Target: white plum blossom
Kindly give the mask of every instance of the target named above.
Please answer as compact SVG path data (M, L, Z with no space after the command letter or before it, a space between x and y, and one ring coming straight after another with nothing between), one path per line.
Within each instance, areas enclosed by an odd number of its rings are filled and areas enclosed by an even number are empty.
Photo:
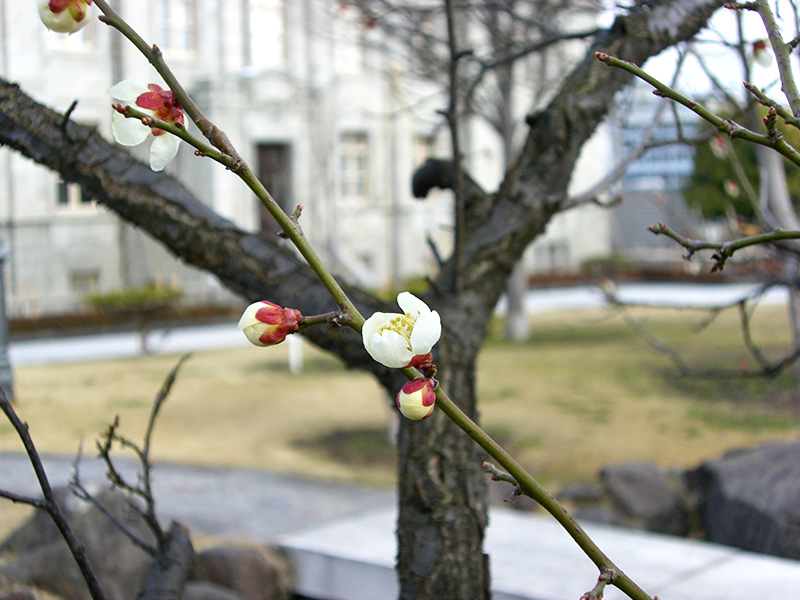
M42 22L49 30L60 33L73 33L86 25L89 21L92 0L40 0L38 4L39 15Z
M184 123L183 110L177 102L172 91L166 91L156 84L147 85L139 81L130 79L120 82L106 91L115 101L135 108L163 121L182 127ZM126 146L134 146L142 143L152 135L154 139L150 149L150 166L155 171L161 171L177 154L181 139L160 129L147 126L139 119L127 117L115 110L112 119L112 134L117 142Z
M362 333L364 346L373 359L389 368L402 368L408 366L415 357L428 355L441 336L441 322L439 314L409 292L401 292L396 299L403 313L390 313L376 312L363 324Z

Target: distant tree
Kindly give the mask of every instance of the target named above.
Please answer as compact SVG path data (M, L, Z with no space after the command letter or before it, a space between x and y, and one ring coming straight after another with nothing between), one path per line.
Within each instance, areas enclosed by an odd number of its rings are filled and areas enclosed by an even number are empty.
M742 177L749 182L757 182L759 178L759 167L756 147L743 141L733 141L720 134L715 136L706 143L699 144L695 149L694 160L694 170L683 191L689 205L697 209L704 218L711 219L728 218L735 215L750 221L757 219L757 198L752 198ZM783 164L789 193L796 207L800 201L800 170L788 164ZM796 147L800 144L800 132L795 128L782 125L779 129L787 142ZM766 114L766 109L762 107L757 113L762 119ZM732 111L720 111L720 115L733 117Z

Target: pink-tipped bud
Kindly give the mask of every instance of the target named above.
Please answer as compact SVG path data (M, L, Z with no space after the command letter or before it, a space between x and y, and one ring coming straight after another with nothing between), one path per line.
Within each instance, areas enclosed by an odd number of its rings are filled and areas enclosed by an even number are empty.
M52 31L62 33L73 33L86 25L89 21L92 0L39 0L39 15L44 25Z
M436 397L433 380L419 377L411 381L406 383L398 393L396 400L397 405L401 413L407 418L414 420L421 420L429 417L433 413Z
M247 306L236 328L241 330L252 344L263 347L278 344L284 341L286 336L297 331L303 318L300 312L294 309L285 309L267 301L260 301Z
M773 58L772 52L767 40L762 39L753 43L752 48L752 54L756 63L763 67L767 67L771 65Z

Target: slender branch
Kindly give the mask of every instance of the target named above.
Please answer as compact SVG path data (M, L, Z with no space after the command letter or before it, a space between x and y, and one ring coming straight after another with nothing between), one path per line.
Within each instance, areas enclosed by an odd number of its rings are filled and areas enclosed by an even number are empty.
M14 428L21 440L31 463L45 499L28 502L24 497L4 492L2 496L14 501L25 502L46 511L49 515L60 532L78 566L83 578L87 585L93 600L105 600L105 595L88 560L85 549L75 536L64 514L56 500L38 452L30 435L28 426L20 420L4 391L0 387L0 407Z
M0 496L15 503L29 505L35 508L46 510L47 504L45 500L20 495L15 493L4 490L0 490Z
M602 573L607 571L618 573L613 584L634 600L651 600L649 596L614 564L602 551L579 524L559 502L509 454L457 406L439 386L436 390L436 404L450 419L485 450L495 460L502 466L525 494L529 496L557 520L565 530ZM410 380L419 375L415 369L406 369L401 370Z
M453 190L455 197L455 239L453 253L454 263L452 289L453 293L457 293L460 285L459 276L461 271L462 255L465 242L466 226L464 187L460 138L460 127L458 95L459 81L459 62L466 54L459 50L456 31L456 18L453 4L453 0L446 0L445 5L450 59L448 65L448 79L449 105L445 114L450 131L453 160Z
M157 394L150 412L141 447L118 434L119 418L117 417L107 430L102 441L98 441L98 450L107 467L107 475L113 485L141 498L145 504L144 510L132 502L132 508L142 515L158 541L159 551L163 552L168 540L168 536L161 527L156 514L155 501L152 489L152 463L150 459L151 440L156 421L162 407L169 395L175 382L178 372L192 354L184 354L167 376ZM134 452L141 466L142 472L137 486L129 484L115 466L110 453L114 442ZM77 488L82 489L78 480L76 466L74 481ZM87 495L86 490L81 490Z
M790 240L800 239L800 231L776 229L770 232L762 233L728 242L712 242L700 240L693 240L680 235L662 222L647 229L657 235L666 235L685 248L688 252L684 258L689 259L697 252L703 250L715 250L711 257L714 262L711 272L721 271L724 267L726 262L737 251L752 246Z
M653 308L664 305L636 302L627 302L618 298L613 289L603 288L606 301L619 310L619 314L630 328L655 350L667 356L673 363L682 377L705 378L732 378L775 377L800 357L800 347L796 348L776 362L769 362L751 337L751 318L756 304L755 300L774 284L769 284L760 288L756 293L747 295L727 304L721 304L709 309L709 316L701 321L696 331L704 330L725 310L736 307L739 312L744 346L760 366L757 370L746 370L708 369L704 370L692 369L674 348L647 329L643 323L631 315L628 309L635 307ZM692 306L670 307L673 308L686 309Z
M654 146L651 143L660 124L661 117L668 104L662 103L656 110L652 116L652 122L645 132L639 144L601 180L589 189L576 196L567 199L563 204L563 211L589 202L597 202L598 196L622 178L626 173L631 164L637 160L649 149ZM681 68L685 59L686 53L682 53L678 62L676 70L671 83L674 87L681 72ZM676 123L681 123L676 117Z
M229 157L227 167L239 176L258 198L280 226L288 239L292 242L334 299L342 311L347 313L352 317L347 321L347 325L360 332L364 319L339 284L327 269L306 239L298 222L286 214L255 175L250 167L239 155L225 134L206 118L167 66L160 52L155 46L151 47L115 12L110 8L105 0L97 0L96 4L104 14L103 21L115 28L133 43L149 61L175 95L179 103L208 140L224 154ZM216 155L198 147L180 128L171 128L169 124L160 122L156 119L152 121L156 125L184 139L204 154L209 154L213 159ZM129 109L130 114L135 114Z
M742 139L753 143L772 148L796 165L800 167L800 154L781 137L777 137L760 134L746 128L732 120L723 118L656 79L632 63L612 57L604 52L596 52L594 56L609 66L622 69L645 81L654 87L658 95L672 100L690 109L723 133L734 139Z
M74 495L84 501L89 502L96 508L118 528L133 544L141 549L148 554L154 557L157 555L157 550L153 547L146 543L137 536L123 523L104 506L88 491L80 480L77 467L70 482L70 488Z
M795 82L791 62L791 50L783 40L778 24L767 0L755 0L753 4L760 15L777 62L781 83L781 88L791 108L793 114L796 118L800 117L800 93Z
M116 103L111 106L112 108L127 117L141 120L144 125L161 129L185 141L196 149L195 154L198 156L204 156L216 161L228 168L232 169L234 165L233 159L228 155L206 144L191 134L184 128L159 119L132 106Z

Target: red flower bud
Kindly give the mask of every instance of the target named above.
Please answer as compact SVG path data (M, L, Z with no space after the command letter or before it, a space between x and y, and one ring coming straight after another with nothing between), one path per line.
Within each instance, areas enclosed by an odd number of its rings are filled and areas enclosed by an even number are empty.
M303 320L303 316L298 310L281 307L267 301L260 301L249 305L244 312L238 324L237 329L242 330L249 341L258 346L269 346L281 343L285 340L286 336L297 331Z
M421 420L427 418L433 413L436 396L434 389L434 383L432 379L418 377L404 385L398 394L396 400L397 405L401 413L406 417L413 420Z

